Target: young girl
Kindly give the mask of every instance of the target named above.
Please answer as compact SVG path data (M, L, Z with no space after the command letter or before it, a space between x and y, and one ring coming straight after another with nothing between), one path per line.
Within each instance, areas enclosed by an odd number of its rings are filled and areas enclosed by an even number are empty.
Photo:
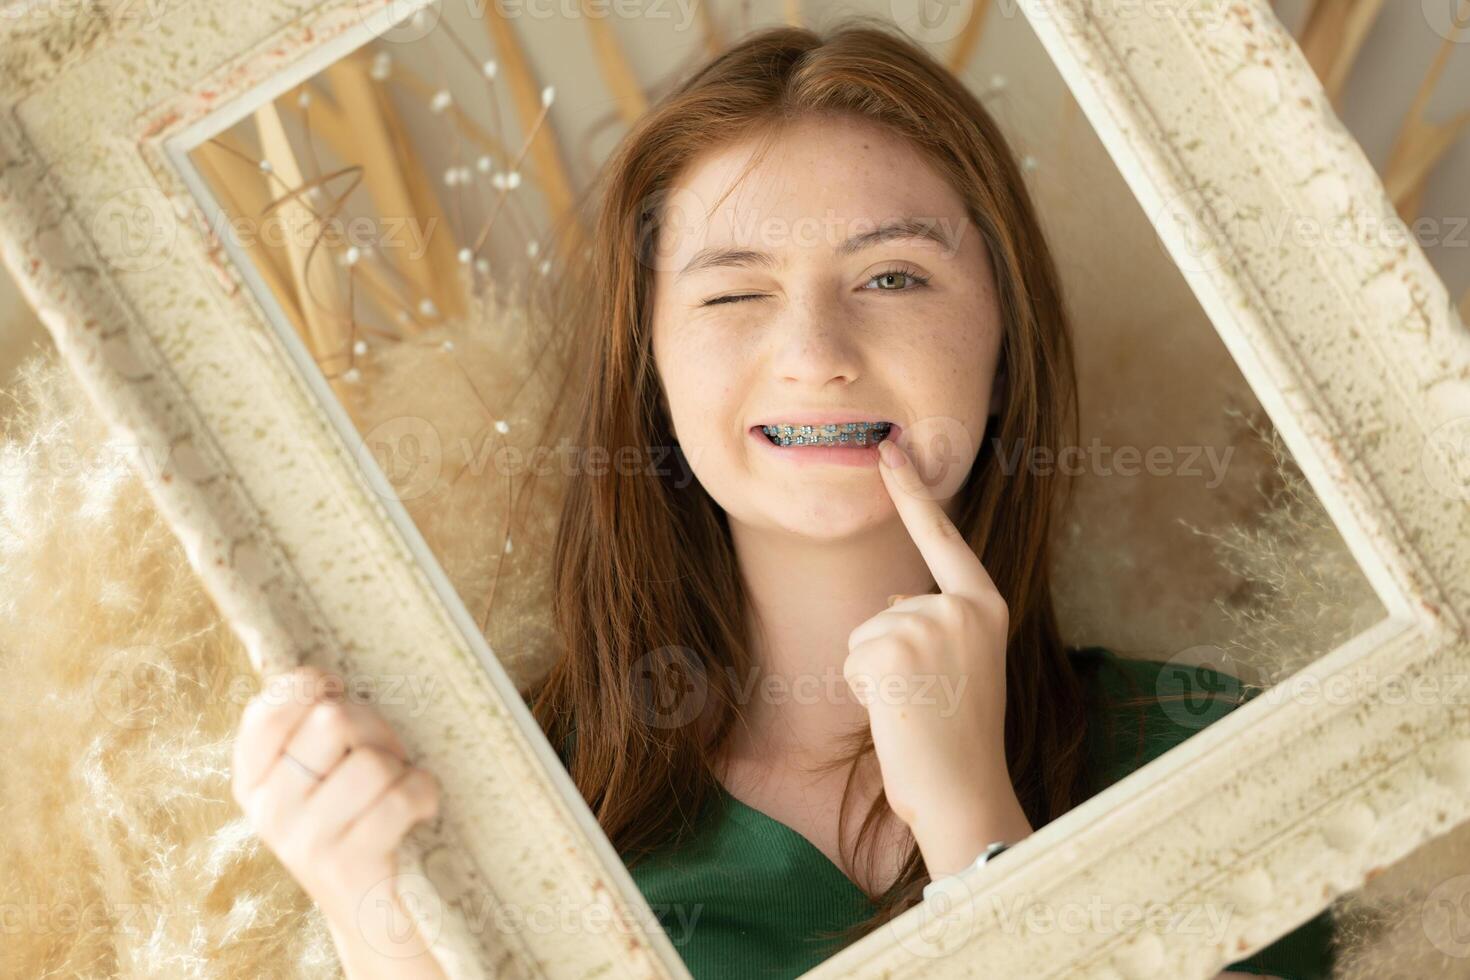
M756 32L702 67L638 121L598 175L596 224L585 271L566 274L566 320L586 333L576 444L656 462L669 447L673 465L615 465L571 477L555 548L555 619L563 653L530 695L533 713L697 980L794 977L920 901L926 885L967 868L989 845L1012 845L1237 705L1244 695L1234 678L1204 670L1189 677L1095 647L1068 650L1058 634L1048 574L1048 542L1061 491L1058 468L1024 463L1078 441L1072 349L1058 276L1018 168L998 127L971 92L930 56L884 25L863 19L822 35L789 26ZM1326 913L1230 970L1300 979L1328 975L1330 922ZM1186 722L1167 703L1201 683L1222 696L1205 716ZM272 766L284 737L254 740L252 774ZM401 832L376 839L387 855Z

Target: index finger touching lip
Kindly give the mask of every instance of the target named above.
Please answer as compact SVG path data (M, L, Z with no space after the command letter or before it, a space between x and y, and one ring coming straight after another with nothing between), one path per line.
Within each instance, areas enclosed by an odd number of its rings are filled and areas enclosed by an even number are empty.
M879 444L880 474L900 517L928 566L941 592L978 596L994 590L994 585L979 558L927 486L904 448L886 440ZM894 460L898 466L889 465L888 459Z

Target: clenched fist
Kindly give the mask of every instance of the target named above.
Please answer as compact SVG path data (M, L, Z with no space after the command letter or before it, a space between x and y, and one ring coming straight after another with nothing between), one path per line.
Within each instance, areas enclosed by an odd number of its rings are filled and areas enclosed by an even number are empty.
M402 741L374 709L345 700L342 678L312 667L302 667L272 676L244 710L234 746L232 793L255 831L327 917L345 965L375 960L401 968L425 948L421 942L417 951L383 949L382 932L372 923L386 901L402 913L393 880L398 871L396 851L413 824L437 815L440 796L438 783L430 773L409 763ZM378 975L378 965L354 975ZM432 967L430 956L418 957Z

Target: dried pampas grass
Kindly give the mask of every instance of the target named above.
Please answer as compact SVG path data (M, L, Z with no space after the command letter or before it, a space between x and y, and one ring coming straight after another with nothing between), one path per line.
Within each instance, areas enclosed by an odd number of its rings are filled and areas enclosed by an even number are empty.
M1313 662L1387 615L1323 506L1285 446L1278 431L1259 415L1228 408L1225 413L1267 459L1257 489L1259 503L1253 522L1232 524L1214 531L1183 522L1194 533L1210 540L1218 563L1241 583L1237 589L1216 601L1231 628L1218 646L1226 669L1262 687L1271 686Z
M571 463L565 452L570 446L567 376L572 359L569 330L550 327L519 292L499 293L488 283L480 293L469 293L467 316L415 332L410 340L371 349L360 361L360 380L341 388L343 405L417 528L509 675L523 691L546 673L554 660L549 557Z
M330 977L342 975L323 920L280 863L256 840L230 794L231 746L241 709L260 686L243 648L204 592L181 547L128 464L128 443L113 436L50 348L22 362L7 398L0 455L0 654L9 698L0 722L0 816L8 832L0 836L1 976ZM512 675L524 687L551 666L548 547L564 481L555 468L532 481L475 459L477 453L510 447L529 453L544 434L565 353L557 338L528 329L520 304L479 296L466 318L374 351L344 404L363 434L409 417L412 432L438 434L438 474L391 480L416 525Z
M1234 410L1230 415L1251 431L1274 462L1260 488L1260 522L1211 531L1192 526L1191 530L1211 540L1221 562L1245 584L1235 593L1219 601L1233 628L1222 650L1224 662L1264 686L1275 684L1381 619L1387 613L1356 566L1326 512L1272 426ZM1470 902L1470 827L1468 823L1427 843L1334 903L1333 916L1337 950L1336 980L1417 980L1424 977L1470 978L1470 943L1463 931L1463 910Z
M0 809L5 935L0 944L0 977L327 977L340 975L333 948L315 908L250 832L229 791L230 744L240 709L258 687L243 647L220 619L178 544L126 462L126 446L112 437L56 356L47 351L21 363L0 458L0 646L8 703L0 718Z

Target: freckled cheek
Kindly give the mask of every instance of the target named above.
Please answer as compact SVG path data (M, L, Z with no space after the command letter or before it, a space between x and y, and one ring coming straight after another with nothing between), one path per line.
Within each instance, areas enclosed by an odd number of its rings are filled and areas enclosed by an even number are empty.
M669 398L673 421L682 445L709 445L729 440L729 432L739 425L745 406L740 402L742 387L739 382L740 361L730 352L710 344L671 344L660 351L659 368Z
M926 391L941 383L948 384L950 379L964 375L978 358L974 345L968 343L962 332L941 325L916 327L909 330L902 345L896 345L886 352L884 359L896 374L902 375L905 380L921 384Z
M997 343L988 325L977 325L957 316L936 320L934 324L915 333L913 342L894 352L889 360L890 374L903 389L916 395L913 406L921 414L943 415L969 422L985 415L980 400L980 391Z

